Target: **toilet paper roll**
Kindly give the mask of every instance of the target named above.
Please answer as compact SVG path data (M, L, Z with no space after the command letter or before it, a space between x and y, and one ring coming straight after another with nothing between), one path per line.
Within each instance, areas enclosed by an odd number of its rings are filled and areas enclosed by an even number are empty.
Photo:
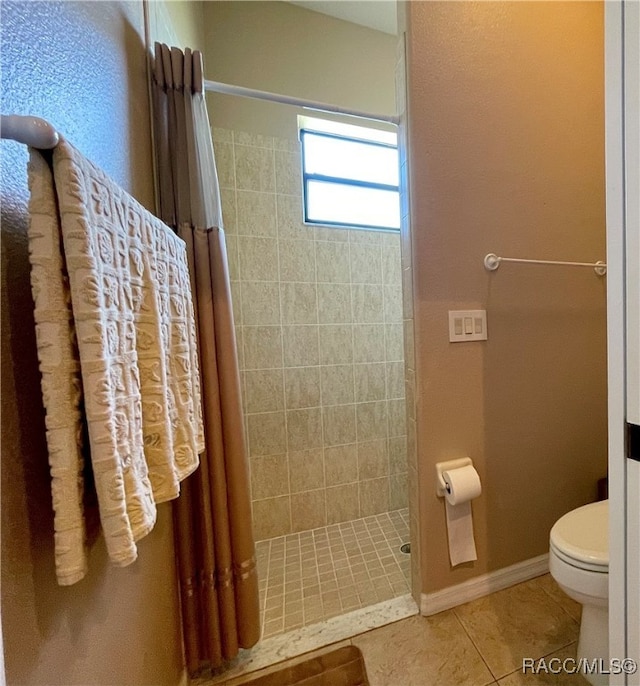
M479 476L472 464L448 471L443 471L442 475L447 488L446 499L449 504L455 505L467 502L477 497L481 494L481 485Z
M452 567L453 566L478 559L474 538L471 500L481 495L481 486L479 476L473 466L468 465L454 470L444 471L442 475L447 487L446 501L445 503L450 559Z

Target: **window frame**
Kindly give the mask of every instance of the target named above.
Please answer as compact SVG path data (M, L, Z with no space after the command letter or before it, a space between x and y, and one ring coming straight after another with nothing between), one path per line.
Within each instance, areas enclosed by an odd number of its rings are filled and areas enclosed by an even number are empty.
M315 136L341 140L394 150L398 151L398 145L360 137L322 131L302 126L299 130L299 136L301 145L303 210L303 220L306 225L322 227L383 231L400 233L400 226L394 227L375 225L313 220L308 218L308 181L316 181L351 187L390 191L397 193L399 204L400 200L400 185L385 184L320 174L308 173L306 169L305 135L309 134Z

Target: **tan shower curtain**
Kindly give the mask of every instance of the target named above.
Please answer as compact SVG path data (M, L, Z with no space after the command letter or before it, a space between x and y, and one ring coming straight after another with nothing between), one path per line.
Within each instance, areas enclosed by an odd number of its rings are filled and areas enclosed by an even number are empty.
M161 219L174 228L187 244L198 330L206 450L199 469L185 481L174 511L186 660L191 674L203 666L219 667L238 653L239 649L252 647L259 639L259 612L258 587L251 519L248 463L244 438L239 377L225 243L218 184L208 117L204 100L202 58L200 53L155 44L154 97L155 134L160 188Z

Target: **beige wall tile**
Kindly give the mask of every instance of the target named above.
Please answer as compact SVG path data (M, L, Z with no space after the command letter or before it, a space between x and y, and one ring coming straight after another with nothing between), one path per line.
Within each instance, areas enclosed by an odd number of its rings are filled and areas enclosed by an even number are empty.
M233 145L228 143L220 142L214 143L214 151L216 163L216 167L219 183L222 188L228 188L235 189L235 173L234 160Z
M289 453L289 481L291 493L295 493L317 489L325 487L324 462L323 451L321 447L320 449L299 451Z
M350 257L351 279L351 283L357 283L378 284L382 283L381 249L378 245L359 244L350 243Z
M234 144L236 179L237 189L272 192L275 190L275 177L273 151L267 149Z
M322 403L324 406L331 405L341 405L355 402L354 391L353 365L338 365L336 366L324 366L320 368L321 374Z
M349 241L349 236L350 230L342 228L322 227L314 227L315 236L317 241L340 242L345 243Z
M383 362L385 359L385 325L381 324L359 324L354 326L354 360L356 363L361 362Z
M325 325L320 328L319 334L320 356L320 363L324 365L329 364L344 364L353 362L353 327L350 325Z
M282 329L278 326L252 326L243 328L244 350L244 361L246 369L261 369L282 367L283 356Z
M358 481L357 444L354 444L331 447L325 447L324 451L325 479L327 487Z
M398 361L403 360L403 326L401 323L385 324L385 343L386 361Z
M252 282L246 281L242 283L242 316L244 325L280 325L280 311L279 284L275 282Z
M400 231L396 230L396 231L383 231L379 232L381 237L381 243L383 250L390 249L395 249L400 250Z
M224 228L226 236L235 235L237 232L237 212L236 193L234 189L221 189L220 192Z
M400 359L404 359L407 369L415 370L415 352L414 329L413 319L406 319L403 321L402 350ZM387 351L387 359L391 359L389 353L390 346L388 342L386 345ZM388 333L390 334L384 333L388 337L394 336L393 332Z
M401 436L406 435L406 407L404 399L393 399L388 401L389 436Z
M355 405L342 405L340 406L332 406L323 408L323 419L324 441L325 446L344 445L356 442L355 411Z
M242 325L242 305L241 282L237 281L231 281L230 286L232 301L234 323L237 327Z
M358 442L357 446L358 458L358 477L359 481L383 477L389 474L388 446L386 439L378 439L372 441L362 442Z
M287 446L289 451L299 451L313 448L322 447L322 410L318 407L287 411Z
M320 324L328 324L349 323L353 322L351 294L351 286L348 284L327 284L321 283L317 285L318 299L318 316Z
M402 436L387 443L388 424L386 406L376 404L393 395L401 399L403 369L400 338L393 338L398 326L399 258L400 237L396 234L305 226L302 220L301 187L298 143L242 132L229 133L218 140L228 165L225 217L230 228L227 242L240 341L247 438L252 456L254 500L264 513L268 503L276 508L275 516L261 525L260 537L289 531L291 515L297 531L325 523L325 488L350 486L350 490L333 491L330 521L343 521L359 516L357 431L369 444L360 448L360 472L368 482L367 505L369 511L382 500L375 489L380 476L407 468L400 458ZM298 494L292 515L291 501L279 495ZM307 507L298 515L294 512L299 503ZM398 477L394 494L399 499ZM348 494L347 503L336 500ZM359 411L354 402L365 403ZM354 354L359 363L354 370Z
M378 285L358 284L352 285L353 317L354 323L361 323L365 324L382 322L384 320L383 293L383 287Z
M276 455L260 457L252 457L250 461L251 473L251 491L253 500L260 500L284 495L288 495L289 491L287 457L284 453L283 455Z
M349 231L349 239L350 243L361 244L363 243L371 245L380 246L382 243L382 232L378 230L354 229Z
M282 307L282 312L283 324L318 324L318 309L316 287L315 283L281 283L280 288Z
M413 317L414 303L413 280L413 273L412 268L408 267L402 270L402 274L403 302L403 319L409 319Z
M286 450L285 417L284 412L270 412L272 413L252 414L247 415L249 446L250 456L284 454Z
M279 536L285 535L291 532L291 507L290 496L285 496L255 501L252 502L254 538L258 541Z
M356 407L357 415L357 430L358 442L368 441L376 439L386 439L388 434L387 419L387 401L380 401L376 402L359 403Z
M350 269L349 249L341 242L316 241L315 245L316 251L316 270L318 283L340 283L347 284L351 282Z
M390 500L390 506L391 510L395 510L407 507L408 505L408 487L407 480L408 476L407 472L391 474L389 478Z
M234 131L229 129L220 127L212 127L211 130L212 138L215 145L219 142L229 143L233 143L233 137Z
M279 150L287 151L293 153L300 154L300 145L299 141L288 138L274 137L273 141L274 149Z
M284 350L284 363L285 367L292 367L317 365L319 361L318 342L318 326L283 326Z
M394 246L383 246L382 253L382 276L384 284L396 286L402 282L401 269L400 240L399 235L393 236L398 243Z
M353 483L326 488L327 523L330 524L348 521L359 517L359 495L357 483Z
M383 363L372 363L370 364L358 364L354 365L354 369L356 396L356 402L363 402L381 400L386 399L385 366Z
M283 373L282 369L271 369L267 370L244 371L245 393L245 407L247 413L259 413L280 410L284 409L284 392Z
M277 217L278 235L280 238L301 239L313 239L315 234L313 228L307 226L303 223L302 202L300 195L285 195L277 194Z
M229 277L232 282L241 279L239 258L238 237L234 235L225 235L225 241L229 272Z
M388 362L386 365L386 398L401 398L405 396L404 367L404 362L400 361L398 362Z
M292 526L292 531L305 531L326 525L326 516L325 489L320 489L291 495L291 504Z
M281 281L302 282L315 283L315 242L311 240L284 240L280 239L278 243L280 274Z
M240 236L239 241L240 274L243 281L269 281L274 282L279 280L277 244L272 238L264 238L249 236Z
M244 347L244 331L242 326L236 326L235 331L236 352L238 363L239 369L241 370L245 368Z
M284 370L285 379L286 405L287 409L295 409L313 407L317 407L321 405L320 381L320 367L302 367L288 368Z
M233 131L233 139L235 143L241 145L268 148L270 149L274 147L274 141L273 137L241 131Z
M237 199L237 233L241 235L264 236L276 237L276 194L251 191L243 191L239 190L236 195Z
M275 152L275 162L276 192L280 194L297 195L302 193L301 168L301 163L299 154L279 150Z
M360 503L360 516L364 517L388 511L390 502L389 499L389 477L375 479L358 482Z
M402 294L402 287L399 285L384 285L384 318L385 322L401 322L403 317Z
M408 466L407 457L407 441L406 436L397 436L389 438L389 461L390 473L399 473L407 471Z

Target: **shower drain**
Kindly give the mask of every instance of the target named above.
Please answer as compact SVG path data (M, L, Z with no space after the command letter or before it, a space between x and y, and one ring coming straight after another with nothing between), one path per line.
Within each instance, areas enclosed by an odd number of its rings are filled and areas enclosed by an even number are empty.
M411 544L409 543L404 543L400 548L401 553L408 554L410 554L411 550Z

